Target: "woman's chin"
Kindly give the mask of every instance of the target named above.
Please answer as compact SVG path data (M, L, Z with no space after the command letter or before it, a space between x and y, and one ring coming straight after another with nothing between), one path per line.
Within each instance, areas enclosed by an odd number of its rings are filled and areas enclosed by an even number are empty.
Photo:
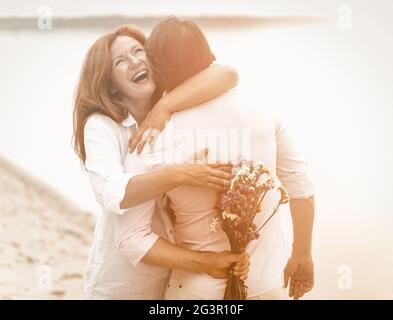
M128 88L126 93L125 95L132 99L141 99L145 98L147 99L151 97L154 93L156 88L155 84L150 82L145 82L147 83L135 84L131 87L133 88Z

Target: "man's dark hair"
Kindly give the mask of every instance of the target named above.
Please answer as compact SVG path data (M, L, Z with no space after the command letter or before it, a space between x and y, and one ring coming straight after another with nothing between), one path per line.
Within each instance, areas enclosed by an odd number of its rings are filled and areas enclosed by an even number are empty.
M145 46L146 51L153 70L157 86L163 91L169 92L190 77L211 65L215 58L203 33L195 23L189 20L182 21L175 17L169 17L156 25L147 40Z

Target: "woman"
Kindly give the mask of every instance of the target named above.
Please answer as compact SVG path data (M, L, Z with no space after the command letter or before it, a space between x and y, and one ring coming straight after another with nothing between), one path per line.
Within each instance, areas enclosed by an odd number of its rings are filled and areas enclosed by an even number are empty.
M131 174L124 172L123 162L128 150L128 139L142 123L150 112L149 123L162 128L162 123L154 122L152 114L159 114L158 119L165 119L165 115L213 98L226 91L236 84L236 77L231 69L220 67L210 68L185 82L161 99L161 92L156 88L150 67L144 50L145 36L140 30L133 26L123 26L97 39L88 52L83 65L75 99L74 114L74 144L76 152L84 165L97 200L103 208L103 214L98 216L87 268L86 291L87 298L100 299L161 299L169 273L169 269L173 267L208 273L221 278L231 264L238 262L236 272L243 277L247 272L245 257L226 253L201 253L179 248L165 241L165 248L154 246L155 252L149 252L150 258L155 256L155 267L140 262L134 267L116 249L114 241L114 214L123 214L125 209L155 198L173 188L182 185L208 185L220 191L230 177L225 171L206 165L180 165L149 174L137 174L138 168ZM156 223L159 234L165 239L167 235L163 227L163 222L157 219ZM172 257L173 265L167 260L163 267L159 267L162 255ZM154 240L143 245L153 248ZM181 261L173 257L181 257Z

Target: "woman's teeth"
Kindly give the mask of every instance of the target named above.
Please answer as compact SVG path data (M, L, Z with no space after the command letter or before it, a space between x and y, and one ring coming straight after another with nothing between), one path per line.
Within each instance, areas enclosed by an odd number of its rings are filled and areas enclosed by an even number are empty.
M138 73L133 77L133 81L137 83L143 82L143 80L147 79L148 73L148 71L146 70L144 70Z

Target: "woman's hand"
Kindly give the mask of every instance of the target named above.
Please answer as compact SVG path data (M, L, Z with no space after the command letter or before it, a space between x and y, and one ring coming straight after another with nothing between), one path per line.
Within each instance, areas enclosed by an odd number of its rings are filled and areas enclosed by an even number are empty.
M232 166L231 164L213 164L209 165L197 164L185 164L181 165L177 165L176 169L178 173L181 178L179 184L184 185L196 187L202 187L211 188L216 190L220 192L224 191L229 184L231 178L231 174L230 174Z
M227 251L217 253L211 253L213 252L206 253L208 256L208 269L207 273L214 278L219 279L228 279L231 267L235 264L233 271L234 275L240 277L240 279L245 280L247 279L250 265L249 259L249 255L247 253L239 254L234 254Z
M158 109L157 108L153 108L146 117L140 126L131 137L129 141L129 149L131 154L136 148L139 155L145 146L146 142L152 143L157 135L161 131L165 128L166 122L170 119L171 113L162 108Z
M230 182L233 163L228 163L206 164L209 151L209 148L204 148L193 155L185 161L185 164L175 166L175 169L180 177L179 185L185 185L197 187L203 187L212 188L220 192L225 191Z

